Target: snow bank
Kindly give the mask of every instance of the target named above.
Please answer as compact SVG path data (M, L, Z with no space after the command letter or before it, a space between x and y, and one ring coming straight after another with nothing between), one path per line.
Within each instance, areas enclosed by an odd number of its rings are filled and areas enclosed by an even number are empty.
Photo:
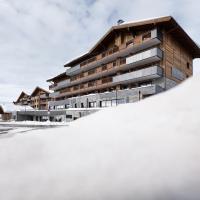
M12 199L29 200L59 199L80 200L100 200L104 199L115 200L121 199L152 200L159 199L178 200L189 199L187 200L199 199L200 195L200 111L200 95L199 91L200 79L200 75L189 80L180 86L165 93L149 98L138 103L124 105L99 111L99 112L71 123L69 127L61 127L53 129L33 131L32 133L14 135L7 138L0 138L0 199L8 200Z
M4 112L11 112L22 111L29 110L33 110L33 108L29 106L24 106L16 105L10 102L0 102L0 106L1 106Z

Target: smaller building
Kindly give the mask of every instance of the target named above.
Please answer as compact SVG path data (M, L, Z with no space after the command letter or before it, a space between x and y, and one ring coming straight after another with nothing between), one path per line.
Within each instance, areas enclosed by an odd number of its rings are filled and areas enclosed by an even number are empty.
M16 105L13 103L5 102L7 103L1 103L0 106L0 110L1 120L5 121L16 120L17 120L17 112L25 112L33 110L30 106L26 106Z
M20 95L17 100L18 101L12 102L16 105L22 105L20 106L30 105L31 98L30 95L29 95L23 91L22 91Z
M31 96L31 107L37 110L48 110L48 106L49 96L50 93L44 89L40 88L41 87L36 87L32 93Z
M4 121L8 121L12 119L12 113L8 112L5 112L2 106L0 104L0 119Z

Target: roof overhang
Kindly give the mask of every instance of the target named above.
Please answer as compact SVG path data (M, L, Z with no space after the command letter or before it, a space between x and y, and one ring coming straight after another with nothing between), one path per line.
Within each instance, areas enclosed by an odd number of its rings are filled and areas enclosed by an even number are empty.
M66 72L65 72L63 73L62 73L52 78L47 80L47 82L55 81L56 80L61 78L68 77L66 74Z
M49 92L44 89L37 86L32 93L31 96L32 97L36 96L36 95L38 91L42 91L48 94L51 92Z
M0 104L0 114L4 114L4 111L2 106Z
M175 20L172 16L164 16L166 17L162 17L144 20L131 22L125 23L119 24L121 25L112 26L103 36L90 50L90 51L83 55L72 60L64 65L64 67L70 67L90 57L92 56L90 55L95 55L95 51L103 41L107 39L113 32L124 29L131 29L129 28L139 29L143 27L153 27L158 26L158 25L166 28L167 30L175 35L178 41L182 42L190 51L192 53L192 57L195 58L200 58L200 49L199 47L190 37L183 29Z
M22 91L20 95L15 103L20 102L18 101L26 95L29 96L28 94L23 91Z

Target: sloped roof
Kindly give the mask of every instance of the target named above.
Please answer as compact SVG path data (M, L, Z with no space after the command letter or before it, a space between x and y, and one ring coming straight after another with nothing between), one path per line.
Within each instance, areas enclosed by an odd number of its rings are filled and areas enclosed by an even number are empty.
M34 97L38 91L42 91L48 94L51 92L48 92L48 91L44 89L39 87L38 85L34 90L31 95L31 97Z
M52 78L47 80L47 82L55 81L57 79L65 77L69 77L66 75L66 72L64 72Z
M0 114L9 113L19 111L29 110L33 110L34 109L29 106L24 106L16 105L12 103L8 102L4 103L0 103Z
M3 108L0 104L0 114L3 114L4 112Z
M199 47L190 37L183 29L175 20L172 16L163 16L165 17L161 17L143 20L130 22L125 22L119 25L113 26L106 32L90 50L90 51L81 56L74 59L64 65L66 67L70 66L75 64L83 59L85 59L90 56L89 55L93 54L97 47L115 31L123 29L134 28L140 28L144 26L149 26L149 27L157 25L162 25L168 27L168 28L170 32L174 32L174 35L178 38L176 39L180 41L184 44L185 42L189 47L189 48L192 53L194 58L200 57L200 49Z
M29 96L28 94L23 91L22 91L16 102L17 102L26 95Z

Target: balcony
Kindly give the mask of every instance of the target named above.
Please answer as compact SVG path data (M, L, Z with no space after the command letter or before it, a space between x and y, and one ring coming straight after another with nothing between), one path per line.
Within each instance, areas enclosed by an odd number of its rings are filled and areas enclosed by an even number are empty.
M48 97L48 95L46 94L42 94L41 96L40 94L40 99L47 99Z
M49 96L51 98L55 98L61 93L57 92L52 92L54 93L50 93Z
M49 87L49 89L54 90L54 91L60 89L67 87L70 83L70 79L69 79L62 81L56 84L54 84Z
M81 86L76 86L72 88L67 88L67 90L62 93L58 93L56 96L56 98L73 95L80 94L82 94L86 92L89 92L106 88L115 86L119 84L125 84L142 81L150 80L162 77L163 73L162 68L158 66L152 66L154 67L150 67L139 70L133 72L127 73L120 75L112 77L109 77L103 78L100 80L93 81L85 84L79 85Z
M84 66L83 63L82 63L74 67L72 67L66 71L66 74L69 76L73 76L78 74L82 72L84 72L97 67L98 66L103 65L109 62L111 62L117 59L118 58L127 56L131 54L134 54L138 52L157 45L161 43L162 38L161 37L161 33L156 29L155 29L150 32L150 38L146 39L147 38L143 38L143 39L140 43L134 44L134 41L132 40L124 45L123 45L117 49L116 50L112 50L112 49L102 53L101 54L89 59L88 61L84 61ZM92 63L91 61L92 59Z
M73 87L74 88L67 88L67 91L60 93L57 95L56 94L56 98L61 98L59 97L74 95L92 91L102 89L113 86L114 84L112 82L112 77L108 77L106 78L101 79L103 80L98 80L90 84L91 83L87 83L82 86L81 86L77 88Z
M86 76L72 81L65 85L66 86L72 86L97 79L101 77L109 76L110 75L114 74L118 71L124 71L136 68L137 67L159 61L162 59L162 51L158 48L154 48L149 50L148 50L134 55L126 58L123 59L125 60L120 60L120 65L115 65L115 66L110 63L108 65L101 67L95 69L94 73L91 74L88 72Z
M123 70L131 69L139 66L146 65L152 63L157 62L161 60L162 60L163 56L163 53L161 49L157 48L153 48L153 49L148 50L134 55L126 58L126 64L123 68Z
M155 66L147 68L132 72L128 73L127 73L113 77L113 83L122 84L134 83L135 82L149 80L157 78L162 77L163 71L161 67L157 66Z
M69 75L72 76L78 74L80 70L80 65L81 64L77 65L68 69L67 69L66 73L69 77Z
M64 100L54 101L50 101L49 104L51 106L63 106L66 104L71 104L71 102L83 102L87 100L85 99L90 99L91 97L91 101L95 99L98 101L104 99L109 99L111 100L116 97L116 91L110 91L112 92L101 93L90 95L85 95L77 97L72 97ZM163 90L159 85L153 84L154 85L150 85L139 87L123 90L118 90L118 97L122 97L124 98L127 96L132 95L130 96L138 95L139 91L144 95L151 95L159 93L163 91Z

